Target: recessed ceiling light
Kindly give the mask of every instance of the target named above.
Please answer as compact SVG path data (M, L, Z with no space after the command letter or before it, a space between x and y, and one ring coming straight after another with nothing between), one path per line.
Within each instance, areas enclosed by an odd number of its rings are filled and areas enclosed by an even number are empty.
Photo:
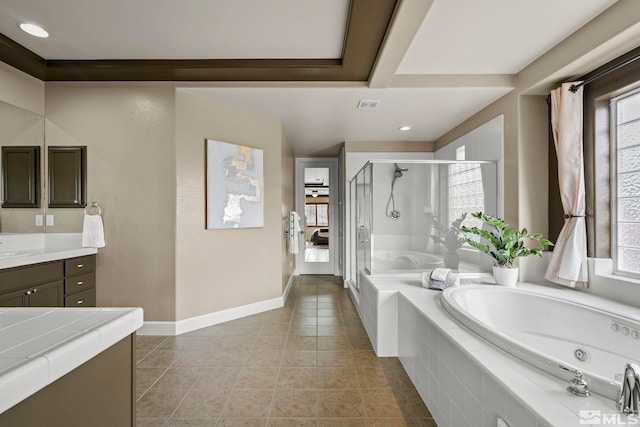
M39 26L38 26L34 24L26 23L22 23L19 25L21 29L27 33L36 37L42 38L46 38L49 37L49 33Z
M411 129L411 126L405 125L404 126L400 126L398 129L401 131L407 131Z

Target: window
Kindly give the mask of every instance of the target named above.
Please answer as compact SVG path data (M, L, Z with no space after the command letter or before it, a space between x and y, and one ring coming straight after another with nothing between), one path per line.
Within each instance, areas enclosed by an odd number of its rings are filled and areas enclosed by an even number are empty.
M640 89L620 95L612 99L610 104L611 120L611 161L612 195L612 255L616 271L618 274L640 277Z
M324 203L317 204L306 204L305 206L306 226L311 226L324 227L329 226L328 209L328 204Z
M481 164L449 164L448 180L449 194L448 217L449 225L467 213L484 211L484 190L482 181ZM464 145L456 149L456 160L465 160L466 152ZM473 219L469 216L464 224L471 227L474 225L480 227L481 221Z

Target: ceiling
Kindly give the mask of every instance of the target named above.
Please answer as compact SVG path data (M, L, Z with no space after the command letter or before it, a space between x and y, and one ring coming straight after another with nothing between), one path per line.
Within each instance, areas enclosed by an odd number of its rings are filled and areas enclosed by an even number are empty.
M514 88L515 74L615 2L615 0L400 0L231 0L108 0L0 0L0 59L43 80L182 81L176 85L192 93L278 117L297 156L335 155L342 141L433 141ZM43 26L52 37L39 40L20 31L19 22L31 22ZM380 100L376 110L357 110L359 100ZM400 34L408 41L389 55L387 46ZM424 85L424 78L433 78L439 83ZM413 127L407 132L397 130L403 124Z

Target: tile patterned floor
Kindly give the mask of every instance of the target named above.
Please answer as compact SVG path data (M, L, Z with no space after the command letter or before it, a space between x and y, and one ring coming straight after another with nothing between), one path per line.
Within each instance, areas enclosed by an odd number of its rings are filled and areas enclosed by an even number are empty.
M307 243L307 247L305 249L305 262L329 262L329 250L326 246L324 247L316 247L311 244Z
M303 426L326 427L366 426L437 426L399 362L397 358L377 358L356 311L340 281L330 276L302 276L296 278L285 307L173 337L141 336L137 338L137 419L139 427L216 426Z

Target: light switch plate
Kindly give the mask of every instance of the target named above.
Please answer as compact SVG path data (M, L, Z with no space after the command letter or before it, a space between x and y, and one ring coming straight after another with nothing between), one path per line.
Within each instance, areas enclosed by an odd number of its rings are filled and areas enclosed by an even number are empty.
M44 220L43 215L39 214L35 215L35 226L43 226L44 224Z
M49 226L54 226L54 215L46 215L46 225Z

